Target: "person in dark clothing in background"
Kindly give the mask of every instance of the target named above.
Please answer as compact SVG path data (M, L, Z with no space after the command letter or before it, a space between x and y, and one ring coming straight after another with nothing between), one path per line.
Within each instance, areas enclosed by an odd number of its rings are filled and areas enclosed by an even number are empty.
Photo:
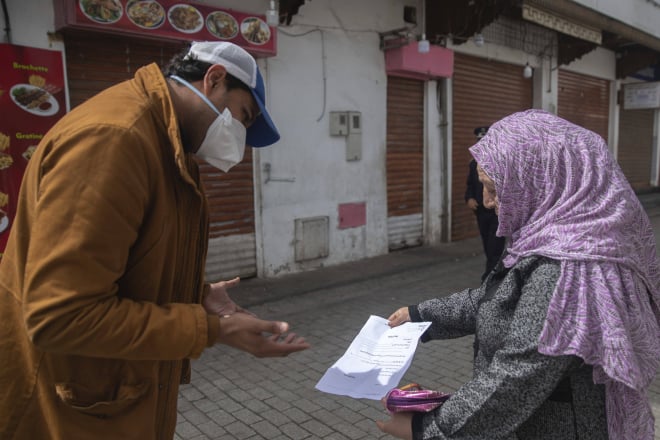
M505 238L496 236L498 225L498 218L494 209L487 209L483 204L483 186L478 177L476 160L472 159L469 165L469 172L467 180L467 187L465 195L465 200L468 207L475 213L484 251L486 258L486 267L481 279L484 280L488 274L495 266L503 252L505 244ZM479 140L487 133L489 126L475 128L474 133Z

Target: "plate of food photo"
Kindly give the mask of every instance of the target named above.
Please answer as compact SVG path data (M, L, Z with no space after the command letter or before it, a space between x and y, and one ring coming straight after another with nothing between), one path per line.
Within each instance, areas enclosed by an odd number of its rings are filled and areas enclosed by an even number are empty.
M171 25L177 30L184 33L195 33L202 29L204 22L202 15L195 7L187 4L178 4L171 6L168 12L168 19Z
M42 88L28 84L16 84L11 88L10 93L11 98L16 105L22 109L32 114L40 116L51 116L57 113L59 109L59 104L52 94Z
M0 209L0 233L4 231L8 228L9 224L9 219L7 214L4 210Z
M117 22L122 16L123 12L122 3L118 0L79 0L80 9L87 18L98 23L105 24L109 24Z
M258 45L262 45L266 43L270 40L271 36L270 28L268 26L264 21L257 17L248 17L243 20L240 27L241 33L245 39L251 43Z
M137 26L144 29L155 29L161 26L165 19L165 9L161 4L154 0L130 0L126 7L126 13L130 21Z
M6 230L9 225L9 219L6 211L5 210L7 206L9 201L9 197L7 193L0 192L0 232Z
M12 166L14 162L12 157L10 154L2 152L1 154L0 152L0 170L4 170Z
M222 11L215 11L208 15L206 21L206 26L208 31L215 36L221 39L228 40L234 38L238 33L238 28L239 28L237 20L229 14Z
M30 145L22 154L23 158L28 161L30 160L34 153L36 149L37 145Z

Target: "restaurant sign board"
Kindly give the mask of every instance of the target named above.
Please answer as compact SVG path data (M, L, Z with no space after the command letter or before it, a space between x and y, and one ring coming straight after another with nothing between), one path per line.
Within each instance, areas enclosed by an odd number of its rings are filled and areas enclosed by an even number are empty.
M241 46L256 57L276 56L276 29L267 24L263 15L246 13L178 0L54 0L56 30L82 29L160 39L200 41L228 41Z
M0 44L0 113L2 117L0 121L0 255L4 252L11 225L14 218L19 190L25 169L38 144L45 134L67 111L64 81L63 52L8 44Z

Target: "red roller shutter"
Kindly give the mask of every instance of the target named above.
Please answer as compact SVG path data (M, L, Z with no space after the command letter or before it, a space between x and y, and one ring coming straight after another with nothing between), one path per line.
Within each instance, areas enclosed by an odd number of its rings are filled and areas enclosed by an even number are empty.
M210 206L210 238L233 235L254 234L255 230L254 217L254 201L252 155L251 148L246 148L242 162L233 167L229 173L224 173L205 163L201 163L201 172L204 183L206 196Z
M164 65L177 53L185 47L185 43L177 43L154 40L147 40L96 33L76 31L67 31L64 36L66 54L67 76L69 86L71 108L75 107L94 95L111 86L134 76L136 70L144 65L155 62L160 66Z
M619 119L618 161L625 175L634 189L639 190L650 188L652 160L654 110L648 110L621 110Z
M452 241L477 236L478 230L474 214L466 207L464 199L469 163L472 157L467 149L477 142L473 132L476 127L489 125L510 114L531 108L533 103L532 80L523 78L522 67L456 53L453 82L452 169Z
M597 133L607 141L609 124L609 81L560 69L558 79L558 116Z
M387 90L387 142L386 165L388 211L388 233L390 249L394 249L418 245L422 244L423 226L422 222L423 204L423 185L424 173L423 169L424 153L423 149L424 111L424 82L419 80L389 76Z

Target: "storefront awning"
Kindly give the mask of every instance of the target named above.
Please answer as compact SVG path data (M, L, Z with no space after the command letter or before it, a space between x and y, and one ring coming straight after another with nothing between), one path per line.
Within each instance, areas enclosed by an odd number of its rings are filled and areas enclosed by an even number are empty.
M389 75L423 80L427 80L452 77L454 64L454 52L449 49L435 45L431 45L428 53L420 53L416 41L403 46L385 50L386 73Z
M444 0L440 2L432 0L426 0L426 34L431 42L440 43L449 39L455 46L464 43L487 26L502 16L518 20L525 20L556 31L558 38L558 63L564 66L600 46L616 52L616 74L618 78L623 78L649 66L660 65L660 39L641 30L570 0L459 0ZM534 20L529 15L525 17L524 8L528 8L537 13Z
M547 13L546 23L534 21L547 27L553 28L552 24L562 21L576 23L580 33L564 32L560 29L556 29L559 33L559 64L566 64L592 50L599 45L615 52L617 57L616 66L616 78L622 78L632 74L643 68L660 64L660 39L641 30L569 0L524 0L523 7L523 16L526 7ZM600 32L602 41L599 43L586 36L593 35L593 31Z

